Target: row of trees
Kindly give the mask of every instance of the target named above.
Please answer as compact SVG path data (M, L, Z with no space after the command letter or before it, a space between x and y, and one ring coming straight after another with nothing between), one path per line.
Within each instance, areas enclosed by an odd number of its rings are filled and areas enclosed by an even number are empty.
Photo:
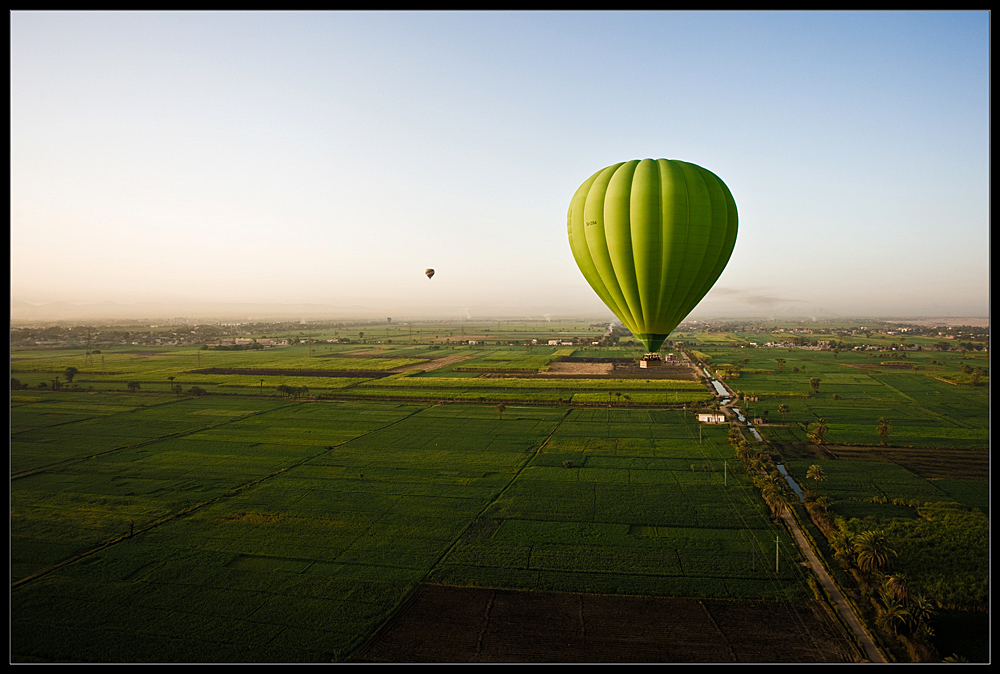
M905 632L908 636L926 639L934 634L928 622L934 611L933 604L925 598L911 593L902 574L890 572L897 553L882 531L874 530L853 535L843 526L828 538L836 559L847 569L852 570L866 594L870 596L876 611L876 625L890 634ZM789 488L784 476L779 472L769 454L755 451L734 425L730 430L730 441L775 518L780 518L789 508ZM815 482L815 489L808 499L818 504L825 516L831 503L828 497L819 497L820 483L828 477L824 469L820 464L813 464L807 469L806 478Z
M37 388L42 389L50 388L54 391L61 390L63 386L59 378L55 377L50 382L44 381L38 383ZM26 382L21 381L15 377L11 377L10 382L10 386L12 391L29 389L31 385ZM73 385L70 389L75 391L80 389L79 385Z
M76 367L67 367L64 372L63 375L67 382L71 383L79 371ZM23 383L18 379L11 377L11 390L25 390L29 388L29 384ZM57 378L55 378L52 383L53 390L57 390L62 386Z
M734 449L737 457L742 463L770 509L775 520L779 519L789 509L789 486L783 475L778 471L776 465L769 453L756 451L743 436L735 425L730 427L729 434L729 440Z
M829 511L834 501L828 496L820 496L821 484L828 478L824 466L813 464L808 467L805 477L811 488L806 490L807 507L814 516L827 522L819 527L825 531L836 560L858 581L858 586L867 602L874 610L872 617L876 626L890 638L898 637L915 661L926 661L934 657L928 640L934 635L930 622L935 611L933 601L910 590L906 576L892 570L898 554L883 530L852 531L843 523L835 525ZM764 451L758 451L745 439L738 428L732 426L729 438L737 456L741 460L776 520L790 508L790 490L784 475L779 472L765 444ZM799 423L811 441L821 445L830 426L821 418L812 423ZM877 419L875 430L884 445L888 444L893 425L889 419L883 416ZM777 408L783 419L790 411L786 404Z
M870 599L876 611L876 625L887 633L919 638L925 640L933 636L930 620L935 612L933 603L924 596L911 592L904 574L892 572L897 552L881 530L871 530L852 535L845 526L841 526L828 540L834 552L835 559L858 579L860 588Z
M189 395L200 396L207 394L207 391L201 387L197 386L192 386L187 392ZM127 387L129 391L135 393L141 389L141 382L134 380L127 382ZM171 392L178 396L184 393L183 387L179 384L175 384L171 383ZM169 378L172 381L174 377Z
M887 634L908 636L915 660L925 660L929 651L926 642L933 634L929 621L934 612L933 603L925 597L912 593L903 574L892 572L898 553L882 530L869 530L853 534L842 520L836 526L828 511L833 502L828 496L819 497L820 483L828 477L822 466L814 464L807 469L806 478L815 482L815 490L807 498L807 507L813 518L825 533L836 561L858 581L858 587L874 608L876 626Z
M297 399L304 396L308 395L309 391L308 387L304 386L292 386L283 384L276 387L276 390L284 397L288 397Z

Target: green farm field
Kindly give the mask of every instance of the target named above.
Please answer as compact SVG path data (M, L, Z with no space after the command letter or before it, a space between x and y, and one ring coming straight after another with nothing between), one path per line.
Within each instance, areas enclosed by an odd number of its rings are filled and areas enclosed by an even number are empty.
M83 351L14 351L11 356L12 375L35 391L51 385L69 366L80 370L71 384L62 385L63 390L128 392L131 382L140 393L169 393L174 385L188 391L194 385L210 393L257 393L262 397L275 394L281 386L303 387L313 394L340 398L476 401L542 403L567 402L605 404L609 394L622 394L614 399L619 405L676 403L681 405L708 401L713 397L704 384L691 378L675 380L607 377L595 378L567 378L539 376L551 362L573 354L573 349L554 347L506 347L385 345L376 347L338 344L326 346L297 346L257 351L219 351L190 348L112 349L87 357Z
M12 654L16 661L325 661L346 659L421 582L519 590L796 601L812 597L785 532L775 526L746 477L724 472L730 449L720 428L701 440L691 415L682 411L577 409L557 406L508 407L501 416L493 405L307 401L244 397L181 398L110 394L52 393L12 405L17 479L12 479ZM777 572L773 566L776 539L783 561Z
M12 661L327 662L369 657L371 639L423 587L554 596L637 597L782 606L781 615L797 614L816 597L796 549L735 457L725 426L699 426L694 415L716 398L697 375L673 379L546 372L552 363L636 358L636 347L469 345L461 337L527 339L530 329L496 324L488 326L441 326L404 338L405 328L383 328L394 344L324 344L253 351L216 351L187 347L110 348L89 356L82 350L11 350L11 370L23 387L11 393L11 551ZM849 530L884 529L898 541L901 569L958 624L984 605L987 565L989 387L962 385L962 366L987 363L981 354L907 352L903 358L864 352L746 347L750 334L691 333L693 352L724 379L773 452L804 488L807 468L819 462L827 473L819 491L831 499L831 514ZM820 418L829 426L822 445L807 435ZM880 416L892 422L888 438L876 432ZM974 532L972 546L960 544L962 532ZM62 376L67 367L77 368L71 383Z
M891 531L901 547L898 569L909 577L912 589L933 598L942 608L958 607L981 612L987 606L990 418L988 386L961 385L962 367L988 367L986 354L933 351L882 352L752 348L706 345L698 347L717 369L741 363L739 375L729 377L727 384L750 399L743 403L747 416L765 420L756 429L785 460L786 468L806 487L815 487L804 479L810 465L820 464L827 475L818 492L832 499L831 514L850 531L877 529ZM808 435L821 418L828 425L822 444L816 445ZM890 422L887 438L878 433L881 417ZM809 380L819 379L816 391Z
M940 354L932 351L907 353L905 359L890 359L884 354L844 351L811 351L799 349L762 349L702 347L701 351L711 357L711 367L720 368L725 364L746 362L737 378L727 378L726 383L733 389L758 400L745 403L750 417L768 417L765 434L778 439L806 440L800 424L812 424L822 417L830 427L825 439L831 444L858 445L880 444L882 440L876 430L879 417L887 417L893 425L888 442L895 447L924 447L986 449L989 443L989 386L976 387L957 385L948 380L960 372L960 363L988 363L983 355ZM778 412L781 404L789 407L786 416ZM810 382L818 378L818 389L813 391Z

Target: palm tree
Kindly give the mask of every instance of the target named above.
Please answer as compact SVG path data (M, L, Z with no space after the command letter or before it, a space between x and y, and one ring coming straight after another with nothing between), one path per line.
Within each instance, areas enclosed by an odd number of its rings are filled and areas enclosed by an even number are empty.
M742 440L742 436L739 431L735 425L731 423L729 427L728 434L728 438L731 443L736 443Z
M909 590L906 581L906 577L900 573L895 573L886 577L883 582L883 595L891 597L905 605L909 604Z
M833 505L834 501L828 496L823 496L815 499L814 503L825 512Z
M830 536L829 541L830 545L834 552L834 557L846 567L851 565L854 560L854 538L849 532L843 531L836 531Z
M888 441L888 437L892 429L892 423L885 417L883 416L878 418L877 422L878 424L877 429L877 433L881 436L883 445L886 445Z
M809 383L813 393L818 393L819 383L820 385L820 378L814 377L810 379Z
M502 420L502 415L505 410L505 404L501 403L496 405L496 409L500 417L501 422Z
M785 490L774 487L768 486L763 493L766 502L771 508L775 518L779 518L785 513L788 508L788 498Z
M932 603L928 599L921 595L917 595L912 597L909 603L909 612L914 625L914 631L924 634L926 636L933 636L933 632L928 623L936 611Z
M787 491L787 484L784 479L778 471L774 471L754 479L757 484L766 503L770 507L775 518L780 518L788 508Z
M854 540L854 545L857 558L858 568L867 573L881 573L890 569L892 562L891 558L897 555L882 531L869 531L858 535Z
M816 483L816 493L818 496L819 482L827 477L824 470L819 464L809 465L806 475L806 479L814 479Z
M80 371L75 367L71 366L66 368L63 375L67 381L67 382L71 383L76 375Z
M905 625L909 622L910 614L903 604L892 597L887 597L883 596L884 607L880 609L876 619L876 624L882 629L896 634L900 625Z
M778 374L783 373L783 369L786 361L782 358L775 358L776 362L778 365Z
M787 414L790 410L788 404L782 404L778 406L778 410L782 417L783 423Z
M814 423L810 438L816 444L822 444L825 436L829 429L827 424L824 419L819 419Z
M753 456L753 452L748 442L741 440L735 444L735 452L737 457L746 465Z

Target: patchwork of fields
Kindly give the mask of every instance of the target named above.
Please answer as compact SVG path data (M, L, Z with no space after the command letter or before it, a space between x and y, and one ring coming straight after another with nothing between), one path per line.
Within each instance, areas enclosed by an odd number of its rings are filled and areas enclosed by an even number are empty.
M720 428L698 441L698 428L685 412L511 407L501 417L492 406L330 402L243 398L160 398L157 405L140 396L65 394L12 406L17 478L12 480L12 645L16 660L133 661L324 661L344 659L421 583L527 590L657 596L692 593L715 598L797 601L812 597L789 540L772 523L746 477L725 472L728 446ZM774 570L775 541L784 561Z
M704 643L674 622L656 623L668 604L627 615L676 647L673 652L634 642L635 652L696 661L840 661L855 657L823 619L796 550L737 461L725 427L698 426L689 407L714 399L698 380L556 374L545 371L571 348L365 347L332 345L317 357L303 347L261 352L200 351L186 348L106 352L82 368L82 352L12 351L11 370L27 387L11 396L11 640L13 661L203 662L315 662L399 659L407 639L442 639L419 610L456 591L470 602L442 619L477 625L461 616L468 606L514 606L545 604L539 613L560 621L566 606L589 606L565 625L596 636L606 611L621 613L638 601L684 601L693 621L710 614L719 627ZM901 566L915 587L948 608L979 608L988 584L989 388L953 384L963 362L956 354L911 353L906 362L882 362L865 353L747 349L725 340L697 347L716 366L740 364L726 384L752 399L740 404L748 417L767 419L758 429L802 484L809 466L820 463L828 475L818 490L833 501L830 512L854 529L882 527L898 542ZM810 653L780 650L789 626L777 618L744 649L721 620L765 609L794 621L817 643ZM520 652L508 632L483 624L495 646L472 651L471 660L505 660ZM610 661L642 661L599 639L576 641L577 653L623 653ZM69 366L80 368L74 383L52 392L50 384ZM829 426L824 444L813 444L808 433L821 418ZM887 439L877 432L879 417L892 421ZM565 634L526 621L553 640ZM289 383L309 393L277 396ZM202 398L185 395L193 384L208 391Z
M613 394L617 403L654 405L704 403L712 398L710 392L686 370L677 380L605 377L585 378L541 377L550 364L574 351L544 346L530 350L482 350L463 345L430 350L426 347L398 347L357 353L357 346L325 346L333 351L309 357L304 347L262 351L208 351L191 348L155 349L137 352L114 351L98 355L99 360L83 368L83 353L28 351L12 354L12 373L33 387L48 385L69 366L82 370L74 382L76 390L126 390L130 385L144 392L169 392L173 386L198 387L210 393L273 394L283 386L304 387L309 393L341 399L439 401L605 404Z

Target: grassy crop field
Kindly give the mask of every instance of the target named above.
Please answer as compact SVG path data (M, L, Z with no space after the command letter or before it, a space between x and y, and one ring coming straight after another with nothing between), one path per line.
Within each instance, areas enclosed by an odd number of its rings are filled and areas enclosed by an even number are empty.
M663 411L508 407L502 416L491 405L302 401L246 397L160 398L107 394L59 393L12 405L17 479L12 479L12 653L17 661L325 661L346 659L418 584L429 582L473 587L791 601L811 597L793 548L744 477L724 473L729 449L720 431L699 441L690 413ZM776 538L784 562L773 568Z
M818 616L813 583L785 529L778 525L735 454L724 426L699 426L694 413L716 399L705 380L615 375L555 376L546 370L562 359L635 358L636 347L510 346L503 339L528 340L537 330L500 323L471 326L364 326L358 333L385 334L385 343L301 345L257 351L217 351L186 347L109 348L90 356L82 350L12 350L11 435L11 659L17 662L325 662L379 657L372 641L416 597L434 604L456 587L474 603L549 601L541 615L558 615L571 596L684 600L709 606L717 640L733 643L739 632L720 624L735 608L755 606L753 616ZM912 588L937 602L939 650L982 654L968 639L988 618L989 389L967 384L969 366L989 365L983 354L925 351L898 353L747 347L767 335L701 332L688 335L697 356L739 395L738 405L801 486L811 465L821 464L827 476L818 486L840 528L855 533L878 528L892 539ZM849 649L818 647L815 661L843 661ZM564 325L558 333L599 338L604 328ZM414 643L440 635L409 624ZM712 658L692 640L680 652ZM614 614L619 604L595 598L592 605ZM812 435L820 419L828 426L821 443ZM691 619L702 609L684 604Z
M576 404L609 402L596 394L618 393L617 404L686 404L708 401L712 396L703 383L693 380L539 377L552 361L571 355L575 349L554 347L502 347L449 346L435 349L410 345L386 345L376 348L337 344L313 349L303 345L256 351L219 351L188 348L110 349L86 362L83 351L18 351L11 354L12 375L32 389L49 388L69 366L80 370L71 383L61 383L62 390L163 393L179 385L184 391L196 386L208 392L273 394L282 386L304 387L311 393L343 398L476 401L487 402L568 402L577 395Z

